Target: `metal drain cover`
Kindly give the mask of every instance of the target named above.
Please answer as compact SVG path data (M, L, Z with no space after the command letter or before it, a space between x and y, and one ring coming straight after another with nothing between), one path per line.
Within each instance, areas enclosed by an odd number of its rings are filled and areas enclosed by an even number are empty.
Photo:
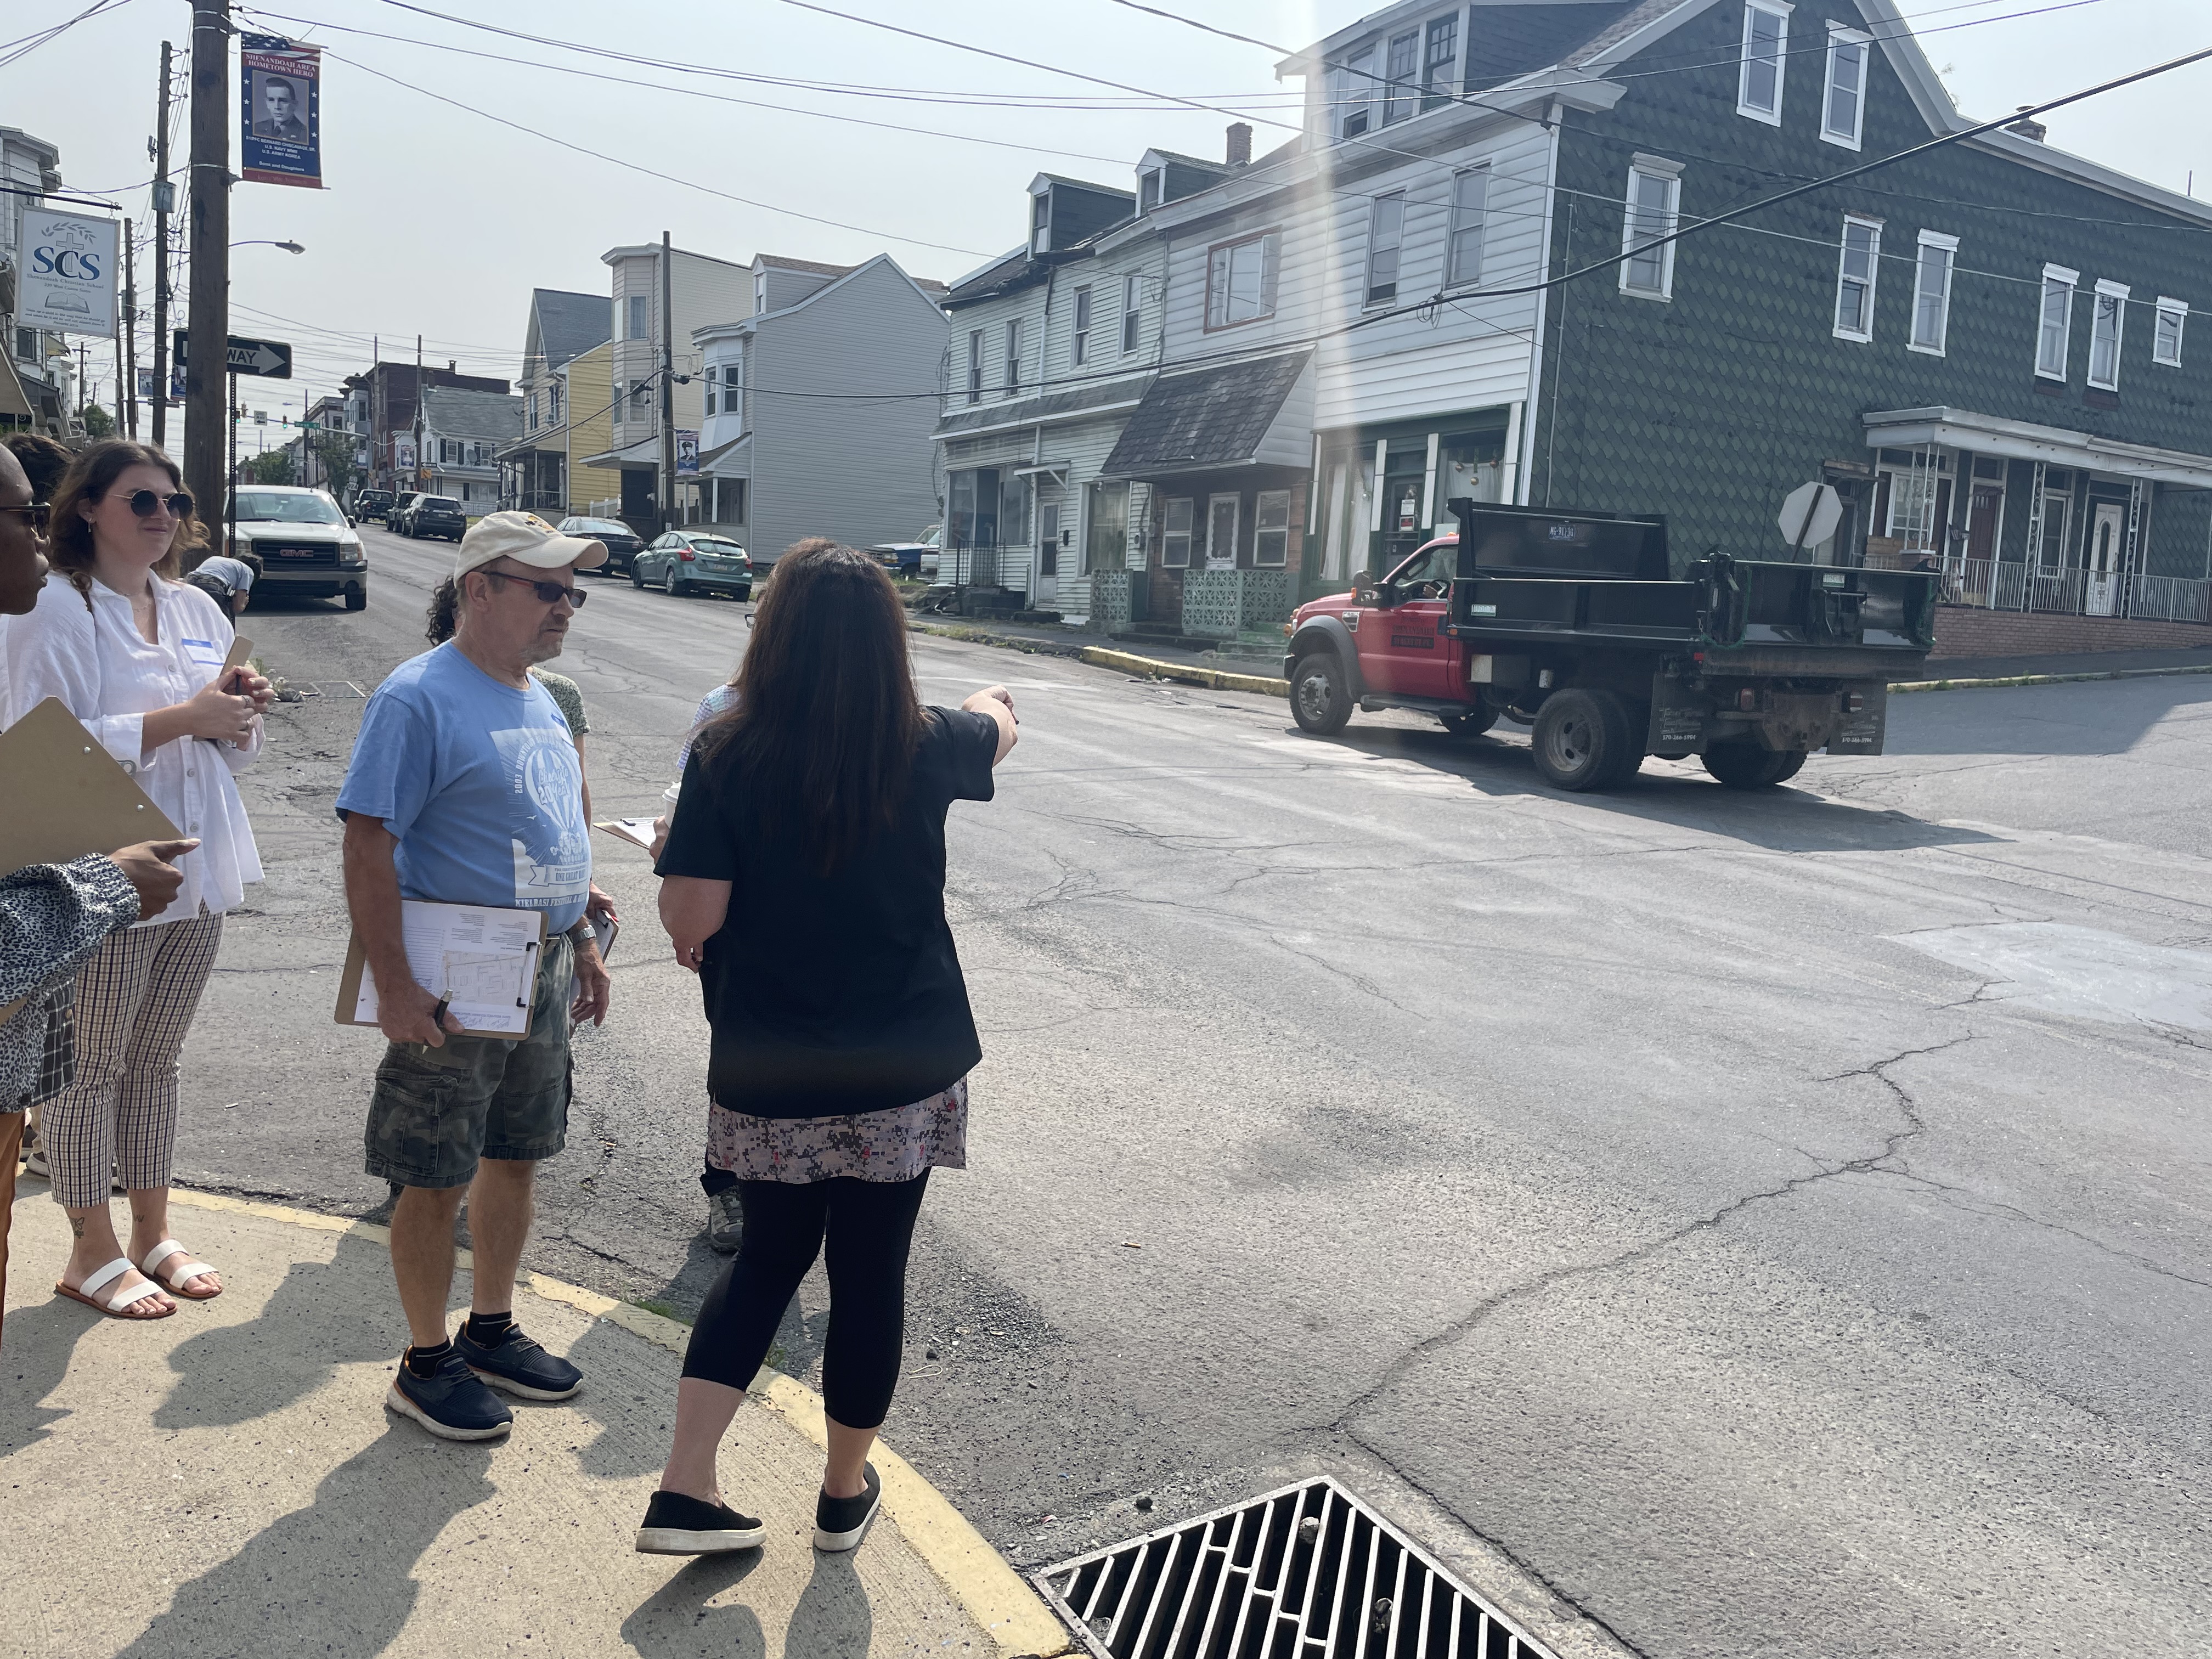
M1553 1659L1540 1645L1332 1479L1323 1477L1046 1568L1031 1577L1095 1659Z

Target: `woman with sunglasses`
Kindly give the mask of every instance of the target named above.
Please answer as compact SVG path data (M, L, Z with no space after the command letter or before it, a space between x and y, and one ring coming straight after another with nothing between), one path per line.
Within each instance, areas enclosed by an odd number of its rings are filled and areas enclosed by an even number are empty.
M233 627L210 597L179 580L182 554L202 537L174 463L156 448L112 440L92 446L73 462L52 501L48 580L34 611L11 623L9 665L13 708L27 712L51 696L60 700L198 848L181 860L183 887L167 908L105 941L80 972L76 994L76 1079L47 1106L42 1127L54 1198L68 1212L75 1242L57 1290L111 1316L144 1320L175 1312L173 1296L204 1301L222 1292L220 1276L167 1234L167 1203L178 1101L178 1056L216 955L223 915L242 902L244 884L263 878L257 848L234 778L258 756L270 684L249 668L226 668ZM115 1234L108 1206L111 1168L128 1191L132 1223L127 1255Z

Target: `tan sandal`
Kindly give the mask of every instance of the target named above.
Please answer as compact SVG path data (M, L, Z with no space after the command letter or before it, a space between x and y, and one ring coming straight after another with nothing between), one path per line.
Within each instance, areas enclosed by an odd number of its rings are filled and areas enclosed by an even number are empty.
M140 1271L150 1279L158 1280L169 1293L193 1300L208 1300L222 1295L221 1288L207 1291L194 1291L182 1288L185 1281L204 1275L214 1274L217 1270L204 1262L191 1259L184 1245L173 1239L166 1239L155 1245L139 1265ZM186 1260L162 1272L161 1265L179 1255Z
M86 1278L80 1288L72 1288L58 1280L54 1289L63 1296L80 1303L107 1316L132 1321L143 1321L168 1317L177 1310L173 1302L155 1313L140 1314L126 1311L145 1298L162 1295L161 1287L149 1281L131 1290L118 1290L109 1298L96 1298L99 1290L132 1270L128 1258L119 1256Z

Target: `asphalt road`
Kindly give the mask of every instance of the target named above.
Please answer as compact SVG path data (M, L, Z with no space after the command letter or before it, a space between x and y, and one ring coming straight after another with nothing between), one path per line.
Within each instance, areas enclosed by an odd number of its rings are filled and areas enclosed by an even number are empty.
M1792 788L1745 796L1658 762L1622 794L1568 798L1539 783L1516 734L1461 743L1409 716L1365 716L1333 742L1298 735L1280 701L1151 684L1060 659L921 639L917 672L933 702L1001 678L1015 690L1024 733L993 803L954 809L949 899L988 1055L975 1078L970 1169L934 1180L914 1268L908 1372L887 1435L1026 1567L1325 1468L1371 1497L1571 1652L1767 1656L2202 1653L2212 1650L2212 1417L2205 1411L2212 1339L2212 677L1900 697L1884 758L1810 762ZM180 1180L344 1212L369 1212L386 1194L360 1173L360 1126L378 1041L329 1018L344 933L331 803L368 688L418 645L420 607L448 551L372 532L371 607L257 609L244 623L269 668L321 695L281 707L247 794L270 876L227 931L221 968L186 1055ZM699 1237L705 1036L692 981L665 957L643 855L601 838L601 879L625 908L610 1024L580 1038L569 1148L545 1168L536 1266L617 1294L690 1308L720 1265ZM741 651L745 610L593 579L561 662L584 690L598 815L651 811L695 702ZM781 1364L806 1372L823 1328L818 1275L787 1326ZM361 1314L400 1341L396 1304Z

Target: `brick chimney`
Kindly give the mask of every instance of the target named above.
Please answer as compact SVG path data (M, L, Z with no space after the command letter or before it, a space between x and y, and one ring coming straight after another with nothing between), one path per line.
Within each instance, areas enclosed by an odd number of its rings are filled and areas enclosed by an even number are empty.
M2047 129L2045 125L2023 115L2021 118L2007 125L2004 131L2039 143L2045 141ZM2032 105L2016 106L2019 110L2026 111L2035 107Z
M1253 130L1249 125L1240 122L1228 126L1226 138L1226 162L1232 166L1249 165L1251 160Z

